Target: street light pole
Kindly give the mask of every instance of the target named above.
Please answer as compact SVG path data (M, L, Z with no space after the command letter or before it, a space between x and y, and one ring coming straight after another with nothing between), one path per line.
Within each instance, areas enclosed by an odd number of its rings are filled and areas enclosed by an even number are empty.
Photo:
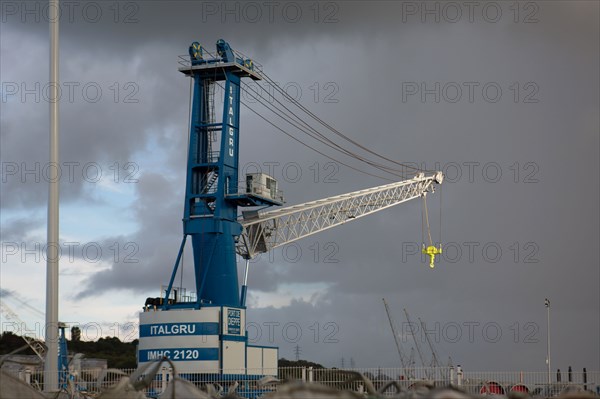
M551 384L551 374L550 341L550 302L546 297L545 300L545 305L547 309L547 366L548 380L548 384Z

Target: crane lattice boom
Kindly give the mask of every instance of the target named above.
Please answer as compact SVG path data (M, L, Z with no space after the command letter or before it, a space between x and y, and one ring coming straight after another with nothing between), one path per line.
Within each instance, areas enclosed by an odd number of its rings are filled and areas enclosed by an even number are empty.
M395 205L420 197L426 193L433 190L433 183L441 184L443 179L441 172L437 172L430 175L422 173L411 179L318 200L263 213L257 212L246 212L242 221L243 231L236 245L236 252L245 259L249 259L259 254L330 228L334 227Z

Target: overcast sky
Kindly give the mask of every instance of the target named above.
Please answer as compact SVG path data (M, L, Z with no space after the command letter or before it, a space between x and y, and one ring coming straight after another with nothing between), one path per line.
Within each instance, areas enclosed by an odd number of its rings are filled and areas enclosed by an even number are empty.
M179 58L195 40L212 51L219 37L263 65L264 72L316 114L358 142L387 157L446 173L441 204L439 191L428 198L434 239L441 234L445 254L432 271L418 253L422 237L420 201L410 202L311 237L254 261L250 273L248 328L251 341L280 346L280 357L294 358L294 347L299 344L302 358L337 367L342 363L365 367L400 365L381 298L386 297L399 331L408 333L402 308L426 322L441 358L472 370L545 370L547 326L544 298L551 299L552 368L600 369L599 158L599 22L600 4L592 1L476 2L292 2L64 1L60 35L61 123L61 241L60 320L82 325L86 338L117 334L123 339L137 338L137 314L147 296L157 296L170 277L181 235L190 80L177 71ZM45 240L48 146L48 13L46 2L3 1L0 29L1 159L2 297L32 328L44 318L18 301L44 310L45 262L39 251ZM387 183L321 155L292 140L243 107L240 132L241 172L272 172L290 205ZM365 172L380 174L377 170L335 154L291 129L297 138L344 163ZM192 277L191 252L185 252L183 284ZM414 345L407 333L401 339L407 354ZM244 97L251 106L276 122L272 114Z

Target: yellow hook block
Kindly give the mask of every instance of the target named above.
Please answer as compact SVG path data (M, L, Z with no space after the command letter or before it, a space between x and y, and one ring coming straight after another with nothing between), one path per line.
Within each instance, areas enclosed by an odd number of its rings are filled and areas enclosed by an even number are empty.
M438 255L442 253L442 251L441 244L439 248L437 248L432 245L431 245L427 247L423 246L422 253L427 255L430 256L430 262L429 264L430 268L434 268L435 255Z

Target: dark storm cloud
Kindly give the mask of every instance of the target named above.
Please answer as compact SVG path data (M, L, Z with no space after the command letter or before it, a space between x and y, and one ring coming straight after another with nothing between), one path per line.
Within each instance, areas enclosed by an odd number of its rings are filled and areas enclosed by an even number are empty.
M133 160L134 155L145 148L150 138L154 137L158 140L169 135L170 128L174 126L185 129L185 109L180 107L172 112L166 112L162 101L176 102L168 98L175 93L176 85L169 84L149 69L142 71L139 59L143 54L132 53L127 57L116 57L94 62L94 51L89 47L71 51L65 50L67 62L63 62L61 77L63 83L61 93L61 174L62 198L68 201L85 195L84 187L95 184L97 174L109 175L111 164L123 165ZM46 124L48 103L46 71L27 61L22 68L15 69L8 65L3 65L3 89L16 90L15 94L3 93L2 143L3 175L2 203L4 207L16 207L43 204L49 178L47 156L48 150L46 142L47 130ZM36 43L35 36L31 35L33 52L45 52L44 44ZM23 51L13 49L12 59L27 59ZM4 40L13 39L16 33L3 27L9 33L2 36ZM113 71L119 71L118 76Z
M442 328L456 321L467 334L465 323L498 323L504 336L496 344L480 334L475 342L441 340L439 351L475 368L543 368L545 352L543 297L551 296L555 307L556 361L565 366L599 368L598 225L598 104L598 4L592 3L536 2L535 23L522 23L533 9L521 9L517 20L505 3L495 3L504 10L499 22L489 22L478 12L471 23L464 9L460 22L422 20L421 2L335 3L337 23L322 23L330 9L322 9L316 24L309 5L300 2L304 17L295 23L276 15L274 21L250 22L240 3L148 1L121 8L117 24L108 3L100 3L104 17L93 23L81 17L62 25L62 81L99 82L106 100L94 103L82 98L62 106L62 157L66 160L101 163L126 162L137 156L152 157L154 146L165 148L167 160L155 171L141 171L134 209L139 228L132 236L115 235L106 239L139 243L138 264L118 264L88 277L80 297L111 289L129 289L139 293L155 290L169 278L181 235L182 189L189 82L177 72L177 55L184 54L190 41L198 40L211 49L220 37L264 64L265 71L283 84L293 82L303 89L302 102L327 121L378 152L406 162L422 162L431 170L438 165L447 174L442 200L444 256L432 272L418 253L421 243L420 205L416 200L299 242L301 257L275 249L272 259L266 256L251 265L250 294L275 293L284 284L328 284L328 292L310 302L296 301L281 308L250 309L248 318L262 326L264 322L299 323L303 329L303 357L335 365L343 355L364 366L394 364L396 357L380 297L386 296L400 322L403 308ZM241 163L245 166L270 162L290 203L303 202L384 183L341 166L326 183L327 160L281 135L245 109L242 116ZM47 102L15 101L2 104L2 161L30 164L47 159L46 136ZM29 61L32 54L44 54L48 26L9 15L2 25L2 82L47 81L47 69ZM47 187L43 182L14 180L2 184L2 211L22 206L44 206ZM312 340L312 323L337 323L339 342L316 346ZM63 187L66 202L87 195L85 178ZM524 324L530 322L537 326L536 342L523 342ZM324 102L325 83L335 82L337 102ZM124 103L127 82L137 85L136 103ZM294 343L280 337L281 354L289 359ZM438 193L428 199L433 220L439 215ZM285 167L295 161L303 173L298 182ZM510 335L516 322L521 335L516 344ZM119 102L112 99L114 81L120 85ZM185 277L191 277L191 256L187 253ZM316 102L311 87L316 82L321 90ZM491 98L497 86L503 91L499 101ZM578 326L577 343L572 339L573 325ZM434 241L440 227L432 221ZM463 90L461 99L454 102L457 88ZM417 7L416 14L408 13L407 5ZM233 13L221 14L231 4Z
M93 274L86 279L84 286L77 295L77 299L92 296L99 290L129 289L139 293L152 288L158 290L160 283L167 283L176 254L170 249L177 248L180 240L180 198L174 196L170 193L175 191L174 182L159 174L146 174L141 177L137 192L139 204L133 208L140 227L137 233L127 237L119 236L109 237L103 241L110 243L119 242L122 246L132 242L137 250L129 260L124 259L110 268Z
M227 31L229 40L261 48L259 54L275 52L293 43L295 38L322 39L322 34L340 36L352 31L356 24L367 25L370 19L376 19L380 22L369 29L375 33L387 25L396 22L401 13L401 7L387 2L373 2L367 7L359 3L343 3L331 2L324 4L291 1L273 2L256 2L186 1L136 1L115 3L85 0L81 1L65 1L62 5L61 28L64 36L79 47L94 46L99 57L130 52L144 43L178 42L182 37L192 40L197 39L207 44L211 44L221 37L220 33ZM42 1L9 2L3 8L5 25L32 32L40 37L47 35L48 5ZM156 56L155 47L146 47L150 58ZM358 32L350 37L359 37ZM179 54L186 54L184 49Z

